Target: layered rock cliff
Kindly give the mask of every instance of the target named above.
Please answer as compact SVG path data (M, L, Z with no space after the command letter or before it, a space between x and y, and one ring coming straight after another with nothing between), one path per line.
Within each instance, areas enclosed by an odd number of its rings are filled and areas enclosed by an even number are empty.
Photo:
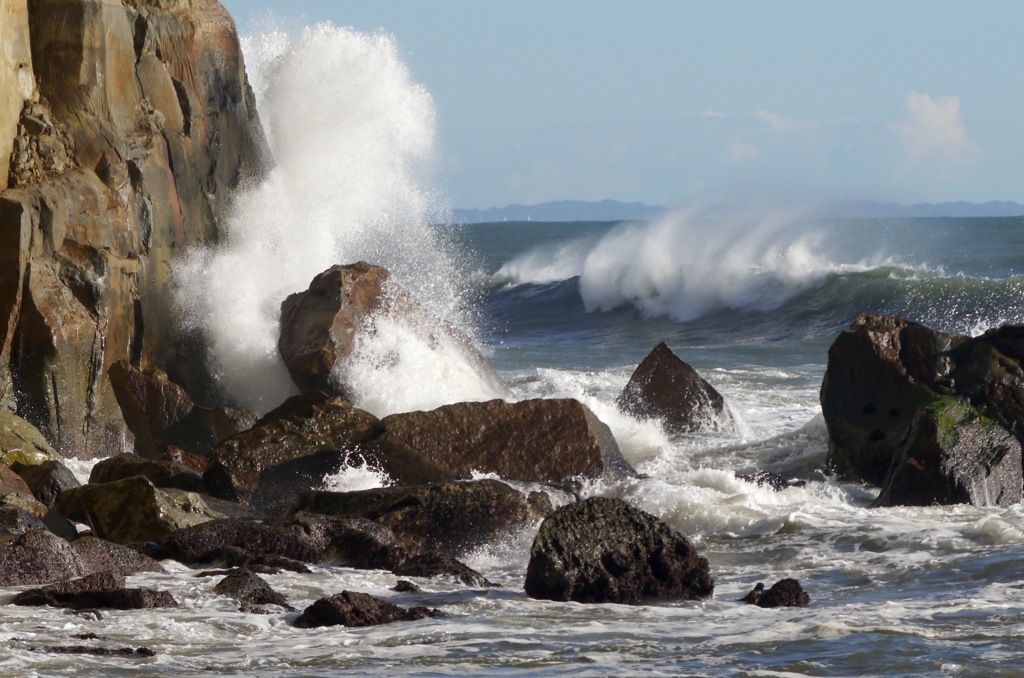
M246 177L258 174L267 160L266 144L247 82L236 30L228 12L215 0L0 0L0 182L0 270L0 408L15 411L38 427L61 454L82 458L108 456L132 445L106 373L120 359L141 368L158 367L197 392L204 375L198 352L176 330L170 274L171 261L189 247L214 241L231 192Z

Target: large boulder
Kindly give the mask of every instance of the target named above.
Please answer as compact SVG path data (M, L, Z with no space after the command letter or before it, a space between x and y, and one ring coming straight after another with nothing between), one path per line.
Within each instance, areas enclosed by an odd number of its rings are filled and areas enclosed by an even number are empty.
M228 500L247 502L258 485L263 471L279 464L327 450L351 450L379 434L378 419L367 412L353 407L344 399L319 393L291 397L277 408L258 420L252 428L219 443L215 449L204 477L211 494Z
M65 457L91 458L130 449L131 440L107 377L108 367L120 360L194 377L199 388L212 382L195 341L177 334L170 270L175 257L192 246L216 240L230 192L246 177L259 175L268 153L244 70L235 26L220 2L113 2L109 0L57 0L29 3L6 0L0 6L0 306L0 408L13 409L32 422Z
M108 373L113 390L126 424L134 436L134 448L137 455L150 459L160 459L165 449L171 446L202 457L211 454L216 443L251 427L258 420L255 413L223 407L206 408L196 405L182 387L172 382L164 372L155 368L142 370L122 360L111 366Z
M676 435L695 432L731 430L736 426L721 394L691 366L676 355L665 343L661 341L638 366L616 401L620 410L636 418L659 420L667 432Z
M72 549L80 558L83 568L88 572L114 571L123 576L146 572L164 572L164 568L156 560L137 551L135 549L92 536L85 536L74 540L71 544Z
M14 462L13 469L24 479L34 497L47 507L53 508L57 503L61 494L66 490L81 486L81 484L67 466L57 460L48 460L36 465Z
M89 484L100 484L114 482L137 476L145 477L157 488L170 488L201 493L205 491L205 485L200 474L190 469L170 461L146 459L132 454L123 453L98 462L93 466L89 479Z
M648 599L702 600L712 596L714 586L707 559L699 556L690 541L653 516L616 499L594 497L560 508L543 522L533 544L525 582L526 594L533 598L590 603L635 603Z
M209 508L198 494L179 490L157 488L145 477L135 476L121 480L100 484L90 484L63 492L57 509L72 520L89 525L98 537L121 544L136 542L157 541L178 530L204 522L224 517Z
M417 550L439 550L457 554L466 553L476 547L523 528L529 521L539 519L527 499L518 491L501 482L487 479L478 481L438 483L420 486L399 486L348 492L312 492L298 495L289 508L287 515L294 515L299 512L317 513L339 518L360 517L369 519L388 527L407 545Z
M242 519L221 519L203 523L176 532L165 537L160 544L164 556L189 565L207 563L223 558L225 551L231 549L280 557L299 562L320 562L325 545L312 539L302 530L289 525L266 523Z
M353 353L359 336L377 316L396 317L413 333L424 338L427 346L446 345L454 348L486 383L500 393L507 392L500 379L465 334L426 311L407 291L394 281L387 269L361 261L350 265L335 265L315 277L306 291L290 295L282 302L279 350L293 381L303 393L321 391L353 399L351 386L345 383L340 369Z
M1024 488L1024 469L1020 442L997 422L982 415L964 399L945 396L932 398L918 411L906 442L896 455L892 466L874 506L916 505L921 506L968 503L978 506L1008 506L1020 502Z
M79 557L68 542L46 530L30 529L21 534L0 535L0 586L13 586L43 584L79 577L88 573L85 569Z
M583 404L573 399L532 399L513 403L501 400L457 403L432 410L393 414L381 420L382 439L413 449L454 478L470 479L474 472L493 473L507 480L559 484L576 479L595 478L605 475L628 475L634 473L623 458L610 429Z
M275 605L289 610L293 609L287 602L283 595L274 590L262 577L248 569L242 568L230 573L213 587L215 593L232 598L239 602L241 611L245 612L258 611L260 605Z
M434 612L424 607L417 607L406 609L365 593L343 591L342 593L319 599L305 609L293 624L300 628L313 628L340 625L351 627L363 627L403 621L411 621L434 616Z

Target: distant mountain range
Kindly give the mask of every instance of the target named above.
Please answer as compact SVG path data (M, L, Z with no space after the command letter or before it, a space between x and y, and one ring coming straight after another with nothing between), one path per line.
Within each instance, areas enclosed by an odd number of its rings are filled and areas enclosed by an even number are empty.
M659 205L649 205L639 202L625 203L613 200L604 200L597 202L564 200L531 205L514 204L499 208L477 209L454 209L453 220L457 223L477 223L511 221L541 221L545 222L646 220L658 218L668 212L669 208ZM961 217L995 217L1024 216L1024 204L1006 201L993 201L982 203L959 202L921 203L908 206L899 204L862 201L842 201L820 204L817 211L822 215L836 217L892 218Z

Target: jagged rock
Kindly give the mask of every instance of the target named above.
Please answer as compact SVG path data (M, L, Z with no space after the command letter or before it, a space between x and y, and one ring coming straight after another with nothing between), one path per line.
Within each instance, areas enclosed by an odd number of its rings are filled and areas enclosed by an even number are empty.
M154 559L129 547L91 536L86 536L74 540L71 544L72 549L79 557L84 569L89 572L114 571L124 576L146 572L165 572L163 566Z
M168 461L146 459L132 454L123 453L99 462L93 466L89 480L89 484L99 484L113 482L136 476L146 477L157 488L172 488L192 492L205 492L205 486L201 474Z
M112 387L126 424L134 436L136 454L151 460L160 459L168 445L199 456L209 456L217 442L249 428L257 421L257 414L222 407L206 408L195 405L183 388L172 382L163 371L153 368L142 370L121 360L110 367L108 372Z
M286 513L289 517L299 512L318 513L335 517L362 517L378 522L394 531L403 542L415 550L439 550L459 554L522 528L531 520L540 517L532 515L527 500L520 492L496 480L441 483L418 486L399 486L348 492L312 492L298 495Z
M68 542L45 530L30 529L21 534L11 535L0 535L0 586L13 586L42 584L74 578L87 574L79 557Z
M61 462L54 460L49 460L39 464L32 465L15 462L13 468L25 481L36 499L49 508L55 507L61 494L66 490L81 486L81 484L70 470Z
M147 478L137 476L126 479L102 484L91 484L63 492L57 509L71 519L91 526L97 536L121 544L158 540L180 529L218 518L222 516L208 508L200 496L194 493L170 489L157 489Z
M265 580L250 570L243 568L229 574L214 586L213 591L217 594L233 598L239 602L242 611L252 611L256 606L265 605L276 605L289 610L293 609L282 595L274 590Z
M327 450L340 450L351 449L375 436L379 432L377 418L362 410L352 407L346 400L317 393L289 398L280 406L263 417L250 429L221 442L216 446L204 478L211 494L233 501L248 502L264 470L285 462Z
M797 579L787 578L779 581L772 585L768 590L761 593L753 603L763 608L786 607L806 607L810 602L808 594L804 590ZM758 584L763 588L764 584Z
M259 482L251 498L251 507L274 516L283 512L297 495L306 492L321 490L327 477L338 473L346 467L360 467L367 466L384 474L396 485L413 485L451 480L451 476L418 454L402 445L380 440L369 440L344 451L326 450L278 464L262 471Z
M191 392L209 394L212 380L202 362L204 353L194 338L177 334L172 306L171 262L178 253L216 238L227 195L244 177L258 174L268 154L245 75L235 26L221 4L207 0L189 3L62 1L5 4L0 70L0 356L0 407L21 412L67 457L89 458L131 449L131 440L107 379L107 367L121 359L142 367L157 367L192 378L181 383Z
M502 401L456 403L425 412L409 412L385 417L380 423L384 430L382 439L412 449L455 478L468 479L474 472L495 473L503 479L557 484L580 478L595 478L604 475L629 475L634 473L625 461L609 428L584 405L574 399L532 399L513 403Z
M735 425L720 393L691 366L677 356L663 341L657 345L637 367L616 402L621 411L639 419L658 419L668 432L675 435L695 432L733 430Z
M47 585L40 588L30 589L19 593L11 602L16 605L31 606L49 605L56 607L63 606L61 598L68 599L72 595L79 592L86 591L121 589L125 588L125 579L122 574L111 571L101 571L78 578Z
M304 610L293 624L300 628L313 628L340 625L351 627L363 627L403 621L411 621L435 616L435 613L424 607L405 609L364 593L344 591L342 593L319 599Z
M712 596L714 585L706 558L698 556L695 548L686 538L656 518L617 499L594 497L558 509L543 522L532 547L525 585L526 594L534 598L591 603L636 603L646 599L674 599L701 600Z
M507 392L500 379L465 334L453 326L431 315L403 288L394 281L387 269L361 261L347 266L335 265L314 277L306 291L290 295L282 302L279 350L292 379L303 393L322 392L336 394L351 399L353 395L337 367L344 364L353 352L358 334L366 331L374 318L384 316L400 318L411 331L424 337L428 345L446 344L455 348L485 381L500 393Z
M1008 506L1020 502L1024 488L1024 469L1020 442L997 422L982 415L965 400L946 396L933 398L918 411L905 444L900 448L874 506L917 505L921 506L969 503L978 506Z

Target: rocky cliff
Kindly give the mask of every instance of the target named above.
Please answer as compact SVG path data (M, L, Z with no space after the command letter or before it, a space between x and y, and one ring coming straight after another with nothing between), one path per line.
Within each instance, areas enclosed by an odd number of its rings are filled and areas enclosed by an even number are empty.
M169 270L174 257L191 246L214 241L231 192L243 178L259 173L267 158L266 144L247 82L236 30L228 12L215 0L0 0L0 181L0 270L0 407L15 411L37 426L61 454L83 458L107 456L132 446L106 372L119 359L141 368L158 367L197 392L204 372L196 351L176 331Z

